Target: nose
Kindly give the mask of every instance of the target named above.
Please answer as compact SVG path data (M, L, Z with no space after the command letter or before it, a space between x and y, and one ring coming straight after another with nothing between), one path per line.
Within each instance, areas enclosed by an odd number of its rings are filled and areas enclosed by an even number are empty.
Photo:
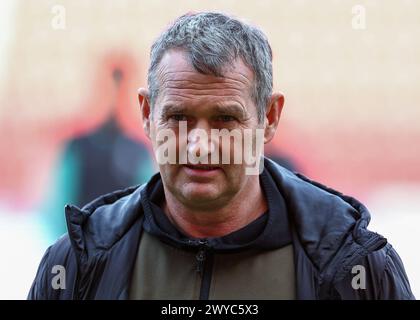
M189 159L194 163L208 163L209 156L215 151L215 143L212 141L210 132L211 128L208 124L202 122L197 124L197 126L188 133L188 143L187 147Z
M190 134L188 140L188 145L187 147L188 153L194 157L201 159L205 158L211 155L215 150L215 145L213 141L206 136L206 137L193 133L190 139Z

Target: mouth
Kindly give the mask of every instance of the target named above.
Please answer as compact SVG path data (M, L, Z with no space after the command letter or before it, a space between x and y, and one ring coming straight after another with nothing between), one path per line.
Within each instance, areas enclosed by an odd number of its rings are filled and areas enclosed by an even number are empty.
M209 165L199 164L195 164L197 165L185 165L185 167L186 167L193 170L199 170L208 171L220 169L220 167Z
M220 173L222 170L220 167L212 165L197 164L195 165L188 164L183 166L187 175L188 175L192 177L206 177L208 178L213 177Z

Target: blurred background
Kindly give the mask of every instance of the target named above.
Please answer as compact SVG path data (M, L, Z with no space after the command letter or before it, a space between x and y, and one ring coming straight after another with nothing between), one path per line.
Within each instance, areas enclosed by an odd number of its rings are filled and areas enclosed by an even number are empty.
M418 249L420 228L420 63L420 1L348 0L223 1L59 0L14 1L1 0L0 8L0 299L25 299L43 253L65 230L64 205L70 203L81 206L103 193L145 182L156 171L142 127L136 92L138 87L146 85L150 46L159 33L176 17L189 11L212 10L232 14L258 26L267 34L274 53L274 88L284 93L286 101L279 130L274 140L264 151L284 165L364 202L372 213L371 229L385 235L402 257L415 295L420 296L420 253Z

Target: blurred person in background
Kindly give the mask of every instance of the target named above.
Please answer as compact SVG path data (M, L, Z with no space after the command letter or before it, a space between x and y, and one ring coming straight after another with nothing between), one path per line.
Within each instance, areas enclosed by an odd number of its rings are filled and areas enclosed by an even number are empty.
M128 106L122 103L119 111L115 101L106 120L97 128L80 136L77 136L66 142L64 149L54 170L54 181L50 187L44 200L39 210L46 225L48 239L52 242L66 232L66 221L61 209L68 203L81 207L103 194L132 185L145 183L150 177L154 171L153 164L149 151L141 141L135 140L125 133L119 119L118 113L125 112ZM117 97L122 89L120 84L125 76L123 69L113 65L113 69L106 72L112 77Z
M262 155L262 151L256 149L256 158L264 162L261 174L247 175L245 164L196 163L178 164L159 163L159 172L145 184L106 194L80 209L72 205L65 206L68 232L46 251L29 294L28 299L414 299L401 259L385 238L366 229L371 216L364 205L355 199L288 170ZM152 45L147 89L138 90L144 129L156 153L163 143L158 133L169 128L180 138L180 122L188 123L188 154L199 152L199 158L209 158L212 152L231 152L218 143L216 149L208 148L193 136L192 128L208 131L214 128L240 131L262 129L265 144L272 139L277 129L284 102L283 94L272 92L272 52L265 35L255 27L221 13L198 13L180 16ZM54 285L57 274L51 270L55 266L63 266L65 283Z

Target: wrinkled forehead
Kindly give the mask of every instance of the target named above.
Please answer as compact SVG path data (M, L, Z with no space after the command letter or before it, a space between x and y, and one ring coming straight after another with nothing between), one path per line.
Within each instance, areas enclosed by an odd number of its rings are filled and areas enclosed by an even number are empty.
M238 96L244 99L250 97L254 77L251 69L239 58L229 65L223 67L223 76L217 76L210 74L203 74L196 70L190 61L188 54L184 51L178 50L169 50L163 56L158 67L157 74L157 78L159 85L159 96L164 96L168 94L181 94L217 96Z

